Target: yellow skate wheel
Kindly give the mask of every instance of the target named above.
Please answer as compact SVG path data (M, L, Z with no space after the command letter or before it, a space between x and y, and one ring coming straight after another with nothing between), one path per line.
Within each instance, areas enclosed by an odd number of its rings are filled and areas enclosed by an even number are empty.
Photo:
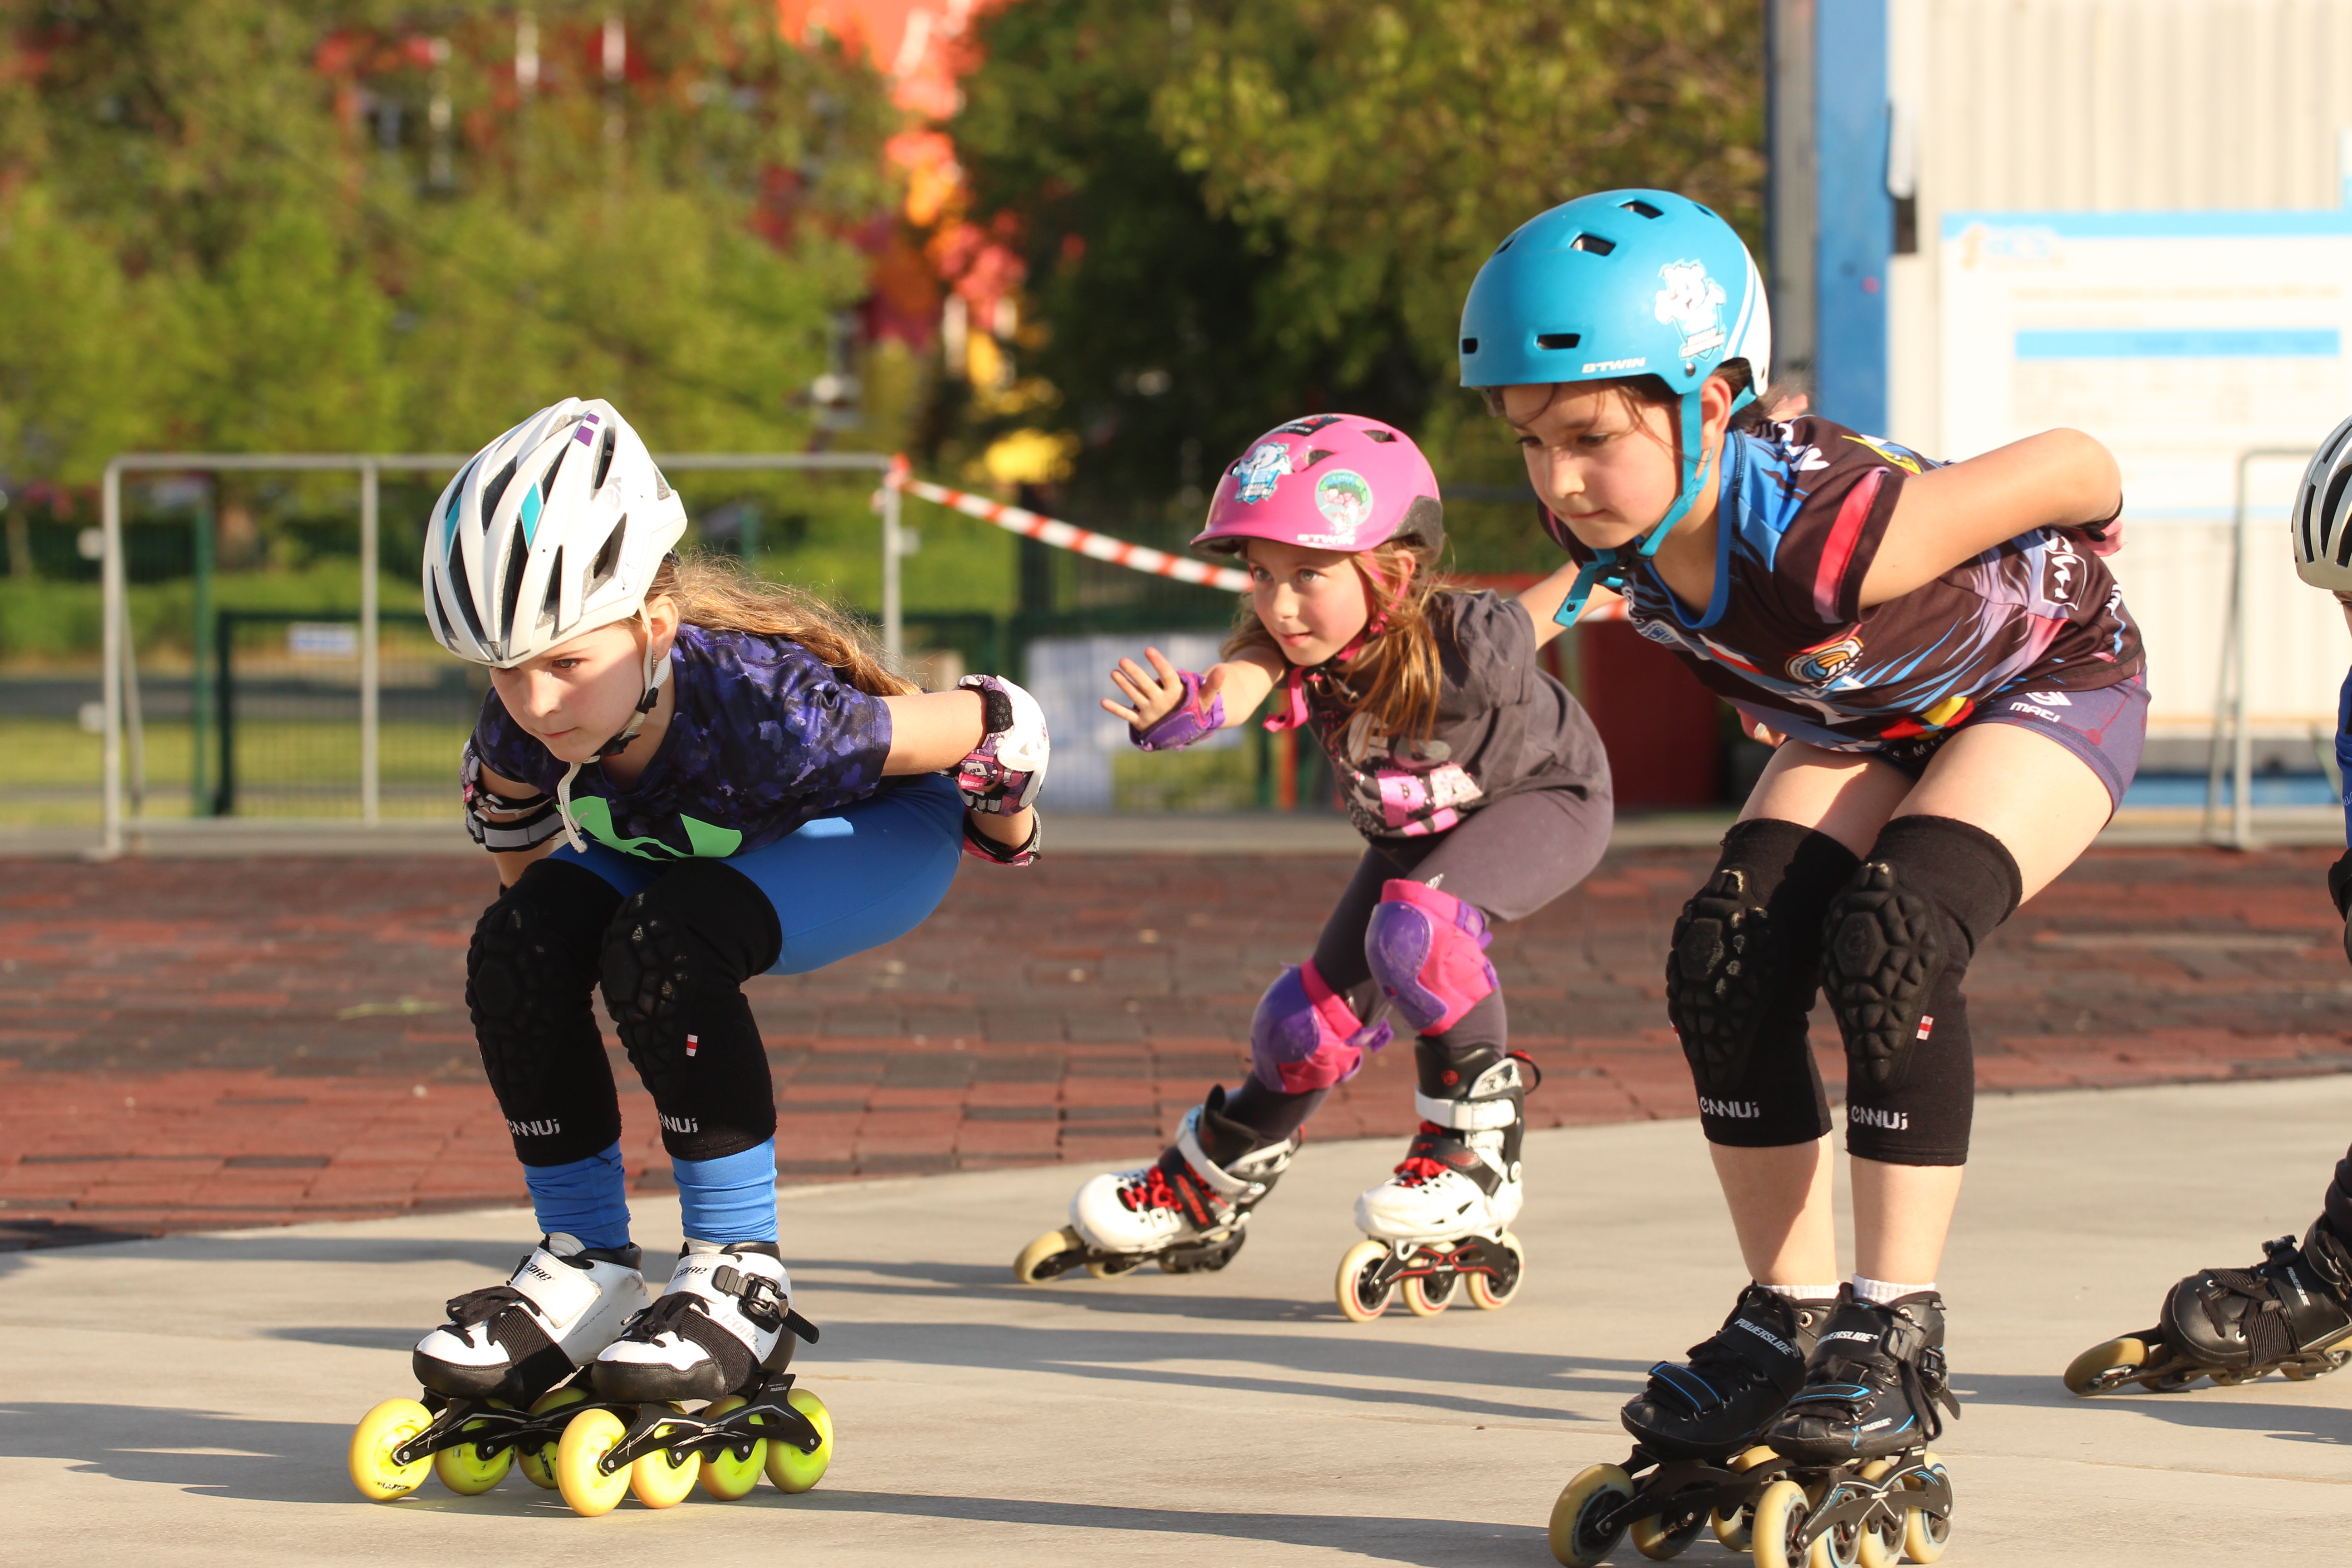
M1904 1531L1904 1550L1913 1563L1922 1564L1935 1563L1944 1553L1952 1535L1949 1515L1940 1518L1916 1508L1906 1511ZM1949 1474L1941 1461L1931 1450L1921 1454L1918 1464L1921 1470L1930 1472L1949 1489ZM1927 1483L1923 1476L1916 1472L1905 1479L1908 1489L1925 1489Z
M1805 1489L1793 1481L1782 1479L1768 1485L1759 1496L1752 1515L1751 1549L1756 1568L1827 1568L1824 1542L1817 1542L1813 1553L1808 1554L1797 1543L1811 1505ZM1821 1561L1808 1562L1809 1555Z
M1745 1552L1750 1548L1753 1500L1729 1511L1717 1510L1710 1515L1710 1526L1718 1542L1731 1552ZM1758 1445L1730 1458L1726 1468L1737 1474L1743 1474L1777 1462L1779 1456L1768 1447Z
M1334 1290L1340 1311L1350 1321L1368 1323L1384 1313L1395 1297L1394 1284L1374 1289L1374 1275L1390 1256L1390 1248L1381 1243L1367 1240L1357 1244L1344 1255L1337 1274Z
M517 1466L530 1483L543 1489L557 1489L558 1483L553 1470L561 1434L538 1443L520 1447L516 1453ZM574 1384L546 1393L530 1406L530 1415L539 1415L584 1402L588 1396L583 1389Z
M1045 1273L1039 1272L1043 1267L1067 1253L1083 1250L1086 1244L1074 1228L1066 1226L1040 1236L1022 1249L1013 1265L1014 1277L1022 1284L1037 1284L1059 1276L1065 1269L1055 1268Z
M1553 1507L1549 1526L1549 1542L1554 1559L1564 1568L1597 1568L1616 1548L1623 1533L1617 1529L1601 1530L1601 1519L1633 1498L1633 1486L1625 1469L1612 1464L1591 1467L1575 1476L1563 1489Z
M463 1442L436 1451L432 1459L436 1476L449 1491L463 1496L479 1495L495 1488L506 1476L515 1457L511 1447L501 1447L492 1455L484 1455L476 1444ZM460 1427L460 1433L485 1428L490 1424L477 1417ZM494 1408L509 1408L497 1402L491 1402Z
M348 1451L349 1475L362 1496L372 1500L392 1500L415 1490L433 1464L427 1458L404 1466L394 1463L393 1451L421 1434L431 1424L432 1415L420 1402L404 1397L385 1400L370 1410L354 1427Z
M1444 1312L1452 1303L1459 1277L1447 1272L1443 1275L1418 1275L1407 1277L1402 1282L1402 1290L1408 1310L1416 1317L1430 1318Z
M1526 1258L1523 1247L1512 1233L1506 1231L1499 1236L1499 1246L1506 1258L1500 1265L1502 1276L1499 1281L1496 1273L1477 1272L1468 1275L1465 1281L1471 1302L1480 1310L1494 1310L1507 1305L1516 1294L1525 1276ZM1484 1244L1491 1256L1497 1243L1490 1241Z
M695 1452L679 1452L658 1447L636 1458L629 1468L629 1485L641 1502L650 1509L666 1509L676 1505L691 1492L701 1469L701 1456ZM696 1423L683 1421L660 1423L652 1430L655 1441L691 1441L698 1429Z
M805 1389L795 1387L788 1393L786 1402L814 1423L821 1440L814 1453L804 1453L794 1445L780 1438L767 1439L765 1467L770 1480L780 1489L791 1495L804 1492L814 1488L827 1471L835 1454L835 1426L827 1408L820 1398Z
M704 1491L716 1500L732 1501L748 1495L755 1487L765 1467L767 1443L761 1438L748 1438L748 1450L739 1455L735 1447L723 1447L703 1458L699 1479ZM750 1403L740 1395L730 1395L708 1406L701 1414L706 1422L716 1422Z
M566 1426L559 1443L553 1470L564 1502L582 1517L598 1517L612 1510L629 1489L632 1467L625 1466L608 1472L600 1468L599 1461L624 1440L627 1427L612 1411L598 1409L575 1416Z
M2069 1392L2086 1398L2107 1393L2139 1376L2150 1359L2149 1347L2140 1337L2123 1337L2093 1347L2074 1359L2063 1373L2063 1384Z
M1679 1555L1699 1536L1708 1521L1703 1500L1711 1489L1699 1488L1700 1498L1687 1511L1678 1511L1671 1504L1661 1513L1635 1521L1629 1530L1629 1541L1643 1557L1655 1561L1668 1560Z

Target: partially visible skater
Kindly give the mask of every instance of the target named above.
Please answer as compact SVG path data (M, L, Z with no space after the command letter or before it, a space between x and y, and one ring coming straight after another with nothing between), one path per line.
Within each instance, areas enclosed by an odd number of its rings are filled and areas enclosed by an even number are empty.
M1420 1128L1394 1174L1357 1201L1355 1221L1370 1237L1346 1255L1336 1287L1341 1310L1360 1321L1381 1314L1400 1291L1417 1315L1444 1310L1462 1284L1479 1307L1500 1307L1517 1289L1525 1258L1507 1228L1523 1204L1524 1100L1538 1079L1532 1061L1509 1048L1504 995L1486 952L1492 923L1526 918L1580 881L1604 851L1613 818L1606 756L1581 707L1536 662L1571 575L1560 572L1515 599L1450 586L1437 571L1444 538L1437 481L1422 452L1400 431L1369 417L1318 414L1274 427L1226 468L1195 547L1241 559L1253 584L1220 662L1202 673L1176 669L1155 647L1110 676L1123 700L1105 700L1143 751L1179 749L1246 720L1278 693L1269 729L1303 728L1321 744L1368 848L1306 963L1285 968L1255 1009L1250 1073L1236 1088L1213 1087L1156 1163L1086 1182L1071 1201L1068 1226L1033 1241L1015 1264L1029 1283L1084 1267L1105 1278L1157 1259L1170 1272L1223 1268L1244 1243L1247 1220L1302 1146L1301 1130L1328 1095L1394 1033L1390 1016L1413 1035Z
M606 402L572 399L542 410L480 450L448 485L427 521L423 591L434 636L452 654L488 667L491 689L462 761L468 829L492 856L503 891L479 919L467 959L467 1000L543 1237L506 1282L459 1295L412 1356L425 1398L379 1405L352 1437L351 1472L363 1493L390 1499L419 1485L428 1462L456 1491L494 1487L513 1458L583 1514L608 1510L630 1485L655 1507L677 1501L698 1479L717 1497L740 1497L764 1471L790 1491L813 1486L830 1458L831 1418L784 1368L814 1328L794 1309L777 1226L775 1118L768 1060L742 984L757 973L803 973L906 934L933 911L965 853L1010 866L1034 859L1047 742L1037 706L1013 683L981 674L929 695L893 672L861 626L814 597L713 562L675 555L687 514L635 432ZM652 1100L677 1187L686 1245L650 1305L626 1199L618 1097L592 1005L597 989Z
M2122 501L2115 460L2086 435L2053 430L1949 467L1822 418L1765 416L1770 326L1758 272L1738 236L1708 208L1662 190L1587 195L1532 218L1501 244L1473 282L1459 331L1462 377L1517 435L1551 534L1581 567L1559 618L1622 598L1638 632L1668 647L1777 750L1673 931L1667 1006L1696 1082L1702 1129L1734 1224L1747 1278L1721 1331L1654 1374L1622 1415L1636 1444L1627 1466L1598 1466L1570 1481L1553 1513L1551 1545L1562 1563L1598 1563L1630 1530L1644 1553L1668 1556L1709 1521L1727 1542L1752 1542L1759 1568L1801 1563L1819 1542L1838 1561L1939 1553L1949 1529L1949 1478L1927 1447L1948 1406L1937 1270L1969 1147L1974 1083L1963 980L1973 954L1999 924L2072 863L2107 821L2139 763L2147 701L2139 637L2098 552L2114 546ZM1832 1203L1832 1121L1806 1034L1817 985L1826 990L1848 1053L1846 1131L1855 1202L1854 1270L1842 1281Z
M2299 1239L2285 1236L2263 1243L2263 1260L2245 1267L2201 1268L2170 1287L2160 1306L2157 1326L2094 1347L2074 1360L2064 1373L2065 1385L2077 1394L2095 1396L2134 1383L2166 1393L2184 1388L2204 1376L2226 1386L2278 1372L2295 1381L2336 1371L2352 1360L2352 1151L2348 1151L2324 1190L2321 1211ZM2352 629L2352 418L2331 431L2311 460L2288 520L2296 569L2303 582L2332 593ZM2352 671L2348 671L2340 694L2335 751L2342 775L2347 845L2352 843ZM2326 884L2340 919L2352 914L2352 847L2329 870ZM2346 948L2352 958L2352 925L2347 925Z

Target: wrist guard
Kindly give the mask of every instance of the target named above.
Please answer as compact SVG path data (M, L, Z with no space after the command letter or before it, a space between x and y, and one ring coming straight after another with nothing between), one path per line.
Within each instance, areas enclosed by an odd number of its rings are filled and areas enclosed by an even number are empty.
M963 853L1001 866L1025 867L1037 859L1042 841L1042 813L1033 817L1031 834L1019 847L1009 847L982 834L969 812L963 821Z
M2122 549L2124 498L2119 494L2116 508L2107 517L2095 521L2074 525L2070 531L2079 533L2090 542L2093 553L2102 556L2112 555Z
M2330 896L2340 916L2352 920L2352 848L2347 848L2347 852L2328 868L2327 882Z
M1146 752L1178 749L1193 744L1223 727L1226 715L1221 694L1210 698L1204 706L1202 700L1202 676L1193 671L1178 671L1184 696L1176 708L1149 726L1140 729L1129 726L1130 743Z
M461 766L461 784L468 837L489 852L501 853L529 850L564 832L554 798L542 792L522 799L510 799L489 790L481 781L479 760L468 747Z
M958 681L958 688L976 690L983 700L985 732L980 744L959 763L955 773L968 810L1009 815L1031 806L1041 788L1051 751L1043 712L1032 696L1013 683L992 675L968 675Z

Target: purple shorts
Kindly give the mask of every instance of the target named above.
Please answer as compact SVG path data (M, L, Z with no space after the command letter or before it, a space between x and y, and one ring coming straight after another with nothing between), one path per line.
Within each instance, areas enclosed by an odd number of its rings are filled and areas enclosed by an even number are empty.
M1932 734L1887 742L1871 754L1892 764L1916 781L1922 776L1940 746L1962 730L1984 724L2010 724L2030 729L2064 746L2091 768L2106 788L2112 805L2118 805L2138 766L2144 748L2149 697L2144 675L2136 674L2117 685L2086 690L2029 691L2013 686L1986 700L1958 726Z

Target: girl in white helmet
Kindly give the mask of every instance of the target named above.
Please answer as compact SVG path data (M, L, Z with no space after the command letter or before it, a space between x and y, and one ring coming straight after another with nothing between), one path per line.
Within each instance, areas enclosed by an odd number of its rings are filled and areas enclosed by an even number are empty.
M451 482L429 518L423 570L426 613L443 647L490 668L492 687L462 763L468 829L493 854L504 890L478 921L467 959L467 1005L545 1237L507 1285L461 1297L414 1354L418 1379L441 1397L528 1405L593 1361L595 1391L618 1401L715 1400L740 1389L802 1331L776 1242L774 1116L768 1062L741 984L752 974L804 973L905 934L931 912L963 852L1011 866L1034 860L1047 742L1036 705L1013 683L982 675L929 695L892 672L859 626L812 596L673 552L687 514L635 431L604 401L565 400L486 446ZM617 1097L592 1006L597 988L654 1102L677 1184L687 1243L665 1294L647 1311L625 1193Z

